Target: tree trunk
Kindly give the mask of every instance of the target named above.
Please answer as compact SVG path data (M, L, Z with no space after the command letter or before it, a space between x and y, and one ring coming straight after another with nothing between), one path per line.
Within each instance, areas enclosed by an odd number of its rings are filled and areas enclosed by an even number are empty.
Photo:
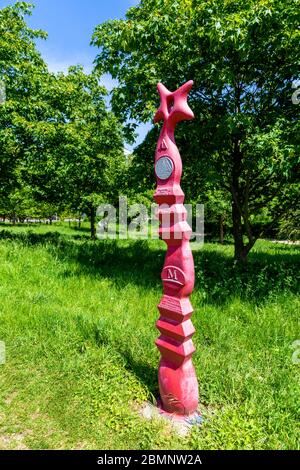
M219 242L222 246L224 243L224 217L223 213L220 217L220 221L219 230L220 228L219 237Z
M96 211L95 207L91 204L90 209L90 229L91 239L95 240L96 238Z
M242 221L243 191L240 179L242 172L242 163L243 157L241 149L241 142L240 137L237 133L233 138L233 149L232 160L233 164L232 171L231 189L232 201L232 218L233 226L234 248L234 258L239 264L244 265L247 263L247 257L248 251L244 244L243 237L244 229ZM238 114L241 112L241 85L237 79L235 86L235 113Z
M234 248L234 257L236 261L240 263L245 265L247 262L247 252L245 251L245 247L243 241L243 228L241 215L238 207L235 201L233 199L232 204L232 218L233 226Z

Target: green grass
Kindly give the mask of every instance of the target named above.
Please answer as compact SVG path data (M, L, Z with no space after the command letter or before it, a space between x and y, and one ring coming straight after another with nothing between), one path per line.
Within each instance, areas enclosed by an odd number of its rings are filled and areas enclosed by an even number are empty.
M165 246L162 242L104 241L90 242L85 228L82 232L60 224L51 226L2 228L0 232L0 339L6 343L7 360L5 365L0 365L0 449L299 449L300 365L293 364L291 343L300 338L299 319L299 247L260 241L250 255L248 270L242 273L232 262L232 247L209 244L194 253L196 269L196 287L192 297L194 309L193 322L197 330L194 340L198 350L193 358L200 384L201 409L206 419L202 428L194 428L190 436L184 438L176 436L167 424L144 420L139 415L139 408L143 402L157 396L157 371L159 354L154 345L158 333L153 326L159 314L156 307L161 296L160 272L164 261Z

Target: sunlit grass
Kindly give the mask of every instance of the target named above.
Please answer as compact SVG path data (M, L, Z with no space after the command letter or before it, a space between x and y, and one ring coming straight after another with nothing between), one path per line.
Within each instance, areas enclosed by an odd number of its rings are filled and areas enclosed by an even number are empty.
M188 438L180 438L172 433L169 426L141 419L137 410L143 402L157 396L157 370L159 355L154 345L158 333L154 328L161 291L160 273L166 248L162 242L104 241L90 242L88 233L61 224L31 228L15 227L0 233L1 280L0 285L0 339L6 343L7 362L0 367L0 448L137 449L185 448L189 449L270 448L286 449L299 448L299 365L292 363L292 342L300 338L299 319L299 248L259 241L250 256L248 270L242 273L232 260L232 246L205 245L203 249L194 252L196 271L196 287L191 300L195 309L193 319L197 332L194 338L197 349L194 359L200 386L201 408L207 420L201 429L194 429Z

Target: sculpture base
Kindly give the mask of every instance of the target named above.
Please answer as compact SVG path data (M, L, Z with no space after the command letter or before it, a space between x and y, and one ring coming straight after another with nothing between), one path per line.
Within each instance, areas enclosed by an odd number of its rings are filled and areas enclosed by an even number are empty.
M191 416L198 410L198 383L193 365L191 359L186 360L185 362L177 366L173 363L163 358L162 358L159 365L159 371L158 376L160 396L163 410L171 414L186 416Z
M149 402L143 405L141 410L141 414L144 418L149 419L158 419L162 420L171 425L171 426L176 433L183 437L187 436L191 430L193 426L201 426L203 422L203 418L201 414L197 411L190 415L178 415L164 411L161 407L160 399L158 399L156 406Z

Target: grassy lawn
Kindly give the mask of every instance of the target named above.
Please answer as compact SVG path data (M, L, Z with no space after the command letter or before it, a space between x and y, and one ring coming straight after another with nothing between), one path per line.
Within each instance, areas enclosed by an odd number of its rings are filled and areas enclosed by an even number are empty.
M250 255L248 270L243 273L232 262L232 245L205 244L204 248L194 253L196 269L196 285L192 300L194 308L193 322L197 330L194 339L197 349L194 359L200 386L201 408L205 418L204 426L194 429L186 439L175 435L167 424L143 420L139 415L139 408L143 402L157 396L157 371L159 354L154 345L158 332L153 326L158 316L157 306L162 290L160 275L166 247L161 241L90 241L85 226L82 231L56 224L33 228L0 226L0 340L5 341L7 358L5 365L0 365L0 449L281 449L299 449L300 365L292 362L292 343L300 338L299 317L299 278L300 256L299 247L260 241Z

